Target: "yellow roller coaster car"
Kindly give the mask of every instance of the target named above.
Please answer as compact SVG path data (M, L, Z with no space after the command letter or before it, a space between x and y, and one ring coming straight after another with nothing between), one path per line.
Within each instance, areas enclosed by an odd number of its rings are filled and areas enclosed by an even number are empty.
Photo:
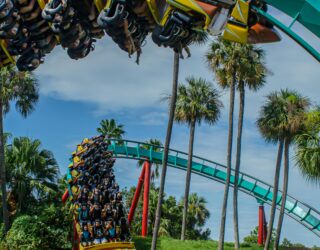
M253 1L239 0L236 1L230 0L160 0L147 0L150 10L158 24L153 33L153 41L160 46L168 46L174 48L178 48L191 43L198 32L207 32L213 35L222 34L224 39L242 43L257 43L273 42L281 40L279 34L275 32L271 24L256 14L251 7L252 4L257 5L262 4L257 0Z

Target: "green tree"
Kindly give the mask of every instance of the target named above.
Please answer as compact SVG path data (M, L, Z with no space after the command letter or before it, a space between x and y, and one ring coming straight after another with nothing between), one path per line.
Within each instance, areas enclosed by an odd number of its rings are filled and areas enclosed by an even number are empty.
M239 94L239 103L238 126L237 138L236 151L236 161L235 165L233 199L233 215L234 225L235 245L235 249L239 249L240 245L239 238L238 208L238 184L240 169L241 158L242 140L242 135L243 125L245 106L245 91L247 86L250 91L257 91L264 86L267 73L268 72L265 66L264 59L264 51L254 46L250 45L240 45L242 51L241 56L239 59L241 62L241 66L237 72L237 80L238 84L237 86Z
M279 178L280 172L283 149L284 146L284 176L282 197L276 237L274 244L274 248L278 249L283 219L288 186L289 166L289 148L295 137L302 131L305 117L305 113L309 106L309 100L296 92L285 89L278 92L274 92L267 96L267 102L262 106L257 123L261 134L267 142L278 143L278 153L274 179L274 190L267 239L265 245L266 250L269 248L274 220L276 204L278 193Z
M175 120L179 123L186 123L189 127L190 130L189 135L189 140L188 161L185 188L183 216L182 223L181 240L185 239L189 193L190 189L191 177L192 162L195 131L196 125L200 125L203 121L209 124L213 125L219 118L222 105L218 91L214 88L212 84L201 78L197 79L193 77L186 78L187 85L180 84L178 87L178 91L175 115ZM170 95L167 99L171 99Z
M294 245L286 238L284 238L281 244L281 247L291 247Z
M207 61L210 67L214 73L216 77L217 83L224 89L229 89L230 94L229 103L228 137L227 154L227 174L225 186L224 195L222 206L222 211L220 227L219 245L218 248L219 250L223 250L224 246L225 232L226 215L229 192L231 173L232 156L233 138L234 107L235 99L235 91L238 81L238 73L241 72L242 62L238 59L242 57L242 52L241 45L237 43L226 41L221 38L216 41L213 41L210 46L209 50L206 55Z
M124 126L121 124L117 124L115 120L113 119L108 120L106 119L107 120L102 120L100 123L100 127L97 128L97 132L102 135L107 136L111 139L116 139L121 140L123 135L125 134L125 132L123 128Z
M6 165L8 169L7 176L7 181L9 189L9 199L12 209L12 214L19 214L21 211L26 212L34 200L45 199L48 194L58 191L57 181L58 173L58 165L51 152L41 148L41 142L38 140L32 140L26 137L13 138L12 145L8 146L6 150Z
M209 239L210 231L209 229L204 229L204 226L210 215L209 211L206 207L206 200L202 197L198 197L197 194L191 194L188 212L188 221L186 235L189 239L198 240L202 239L205 240ZM175 197L171 196L167 197L164 195L162 211L162 214L159 231L159 235L175 238L179 238L181 233L182 212L183 204L183 198L178 203ZM155 207L156 209L159 193L159 188L156 188L152 183L150 190L150 197L149 208L150 206L149 221L150 225L148 234L152 235L152 228L155 216ZM142 205L141 201L137 207L134 218L131 225L131 231L133 235L141 235L141 229ZM125 199L126 210L130 209L131 204L135 191L135 187L133 187L128 190L123 191Z
M204 197L199 197L196 193L192 193L189 197L187 218L186 229L186 238L191 239L208 239L210 235L211 231L207 229L203 231L202 229L206 222L210 216L210 212L209 211L206 207L207 202ZM182 198L179 203L179 207L183 208L184 206L184 198Z
M39 210L37 215L21 215L14 221L10 230L7 235L4 249L17 250L21 249L32 250L60 249L63 250L71 249L71 243L70 239L71 235L72 216L68 209L61 206L57 206L52 204L50 206L42 207L42 210Z
M320 107L311 111L307 114L305 123L306 127L304 132L296 137L295 142L296 147L295 154L296 163L300 170L303 176L305 176L307 180L311 181L315 183L319 183L320 179Z
M6 178L5 155L4 151L5 143L3 133L3 116L10 111L10 109L12 102L15 102L15 108L23 117L27 117L27 115L33 111L37 102L39 98L38 91L38 82L32 73L26 72L20 72L13 66L8 66L0 68L0 176L2 196L3 217L4 225L4 229L6 233L10 229L7 203Z
M253 244L257 244L258 240L258 227L256 227L249 233L251 234L243 238L244 243ZM274 229L272 230L271 241L273 242L275 238L276 232L276 230Z

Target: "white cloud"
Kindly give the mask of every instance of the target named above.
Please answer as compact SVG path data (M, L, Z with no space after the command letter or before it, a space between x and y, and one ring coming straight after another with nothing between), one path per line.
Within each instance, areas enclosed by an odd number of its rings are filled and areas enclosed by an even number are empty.
M170 62L172 57L168 50L155 48L155 46L148 45L141 57L141 65L136 65L134 58L128 59L127 55L108 40L106 45L106 41L99 41L95 50L87 58L77 61L72 61L61 48L57 49L54 53L46 58L45 64L41 66L37 73L42 81L40 88L42 94L69 101L79 101L91 103L97 105L97 113L105 113L109 111L120 110L124 108L137 108L158 105L160 95L165 92L168 92L171 83L170 79L171 73ZM163 72L167 69L170 72Z

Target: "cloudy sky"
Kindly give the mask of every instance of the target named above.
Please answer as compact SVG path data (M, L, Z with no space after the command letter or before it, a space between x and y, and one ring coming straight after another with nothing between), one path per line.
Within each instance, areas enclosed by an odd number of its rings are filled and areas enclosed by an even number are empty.
M150 138L157 138L164 141L167 119L167 105L160 101L163 94L169 93L171 85L173 53L169 49L159 48L149 39L144 47L139 66L116 46L108 37L96 43L95 51L83 60L75 61L69 59L65 51L59 48L46 57L46 62L35 72L40 81L40 101L35 112L26 119L22 119L14 110L5 118L5 130L16 136L28 136L35 139L41 139L44 148L52 150L60 165L61 174L65 173L69 156L76 144L86 137L95 135L96 129L101 119L115 118L118 122L124 124L126 132L125 138L135 140L144 141ZM267 53L266 63L268 67L273 73L268 79L266 86L257 93L247 93L246 109L243 140L242 171L272 183L276 153L276 147L265 143L259 134L255 125L260 106L264 103L266 95L271 91L287 88L296 90L309 97L315 105L320 102L319 63L294 42L282 34L283 42L261 46ZM216 125L211 127L204 124L196 129L195 154L224 164L226 160L228 93L222 91L222 99L225 105L222 117ZM218 238L223 186L197 176L192 176L191 192L196 192L207 199L211 217L207 225L212 231L212 238ZM292 159L290 173L289 194L319 209L319 188L303 179ZM203 77L215 84L214 77L205 63L204 55L209 46L192 47L192 57L181 62L180 79L182 84L187 76ZM258 207L256 200L244 194L240 194L239 206L241 239L257 225ZM284 218L283 236L294 242L299 242L309 245L320 245L320 239L290 218ZM117 179L122 187L129 187L136 184L139 172L134 161L118 160L116 165ZM166 193L180 197L183 192L185 172L169 169L166 189ZM172 141L172 148L187 151L188 131L186 126L175 124ZM305 31L296 24L295 29L320 51L319 39ZM233 231L231 203L229 204L226 239L233 241ZM290 20L274 11L274 15L286 23Z

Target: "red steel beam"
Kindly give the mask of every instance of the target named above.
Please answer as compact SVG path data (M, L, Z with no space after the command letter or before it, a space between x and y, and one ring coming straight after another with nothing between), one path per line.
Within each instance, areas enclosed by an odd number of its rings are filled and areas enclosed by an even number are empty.
M148 213L149 199L150 183L150 179L151 165L149 161L145 161L144 165L145 169L144 187L143 206L142 228L142 237L146 237L148 233Z
M145 171L145 165L143 165L140 177L139 178L137 186L132 203L130 209L128 216L128 221L129 225L130 225L133 219L134 215L139 199L142 187L144 181Z
M259 205L259 216L258 233L258 245L262 246L264 245L265 225L264 207L263 205Z

